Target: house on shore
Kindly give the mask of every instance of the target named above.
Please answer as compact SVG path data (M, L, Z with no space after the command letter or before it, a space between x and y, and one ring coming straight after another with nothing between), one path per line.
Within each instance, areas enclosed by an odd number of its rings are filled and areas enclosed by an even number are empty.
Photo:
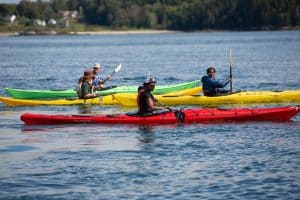
M58 16L59 16L64 19L65 19L65 20L70 18L74 18L78 17L78 11L74 10L76 11L59 11Z
M32 25L42 26L46 26L46 21L44 20L37 19L33 19L31 22Z
M6 23L11 23L11 24L16 22L16 16L14 15L9 15L5 17L4 20Z

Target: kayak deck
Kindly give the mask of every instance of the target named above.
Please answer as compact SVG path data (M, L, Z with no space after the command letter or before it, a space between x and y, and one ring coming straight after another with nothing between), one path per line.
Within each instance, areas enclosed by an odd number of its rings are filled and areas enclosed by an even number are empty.
M75 89L57 90L47 90L27 89L5 88L4 89L5 91L13 97L19 99L41 99L62 98L77 97L77 94ZM158 85L153 92L153 94L162 94L176 91L199 86L199 80L194 80L194 81L179 83L180 84L162 85ZM97 93L100 96L104 96L116 93L137 93L138 87L140 86L113 86L111 87L105 88L101 90L98 90Z
M25 99L11 98L5 97L1 97L0 95L0 101L7 105L12 107L15 106L40 106L45 105L52 106L73 105L87 104L100 105L115 105L120 103L115 99L113 95L107 95L105 96L101 96L96 98L88 99L80 99L76 98L60 99L51 100ZM190 88L174 92L168 93L171 95L194 94L198 93L202 91L202 87L193 87L195 88ZM135 96L137 95L135 94L124 94L126 95Z
M125 114L103 115L56 115L42 114L26 113L22 114L20 118L25 124L30 125L57 124L70 124L87 123L98 124L96 123L105 124L144 124L153 125L157 124L196 123L226 122L239 121L288 121L299 112L299 106L286 106L288 107L264 108L256 108L248 109L250 108L228 109L207 108L201 109L183 109L179 111L168 111L148 116L138 116Z
M241 92L228 95L221 96L217 96L209 97L201 95L171 95L167 94L163 95L157 95L155 96L157 100L165 104L170 106L183 105L190 105L213 106L219 105L238 104L243 104L266 103L291 102L300 102L300 90L289 90L285 91L278 92L274 91L255 91ZM113 94L114 98L118 101L120 105L127 107L136 107L137 105L136 100L136 96L131 95L117 94Z

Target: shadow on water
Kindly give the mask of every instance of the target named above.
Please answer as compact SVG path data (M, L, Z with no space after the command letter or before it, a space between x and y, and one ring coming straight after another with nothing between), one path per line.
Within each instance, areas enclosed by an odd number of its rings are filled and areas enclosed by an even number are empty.
M3 148L0 148L0 153L15 152L22 152L34 150L37 150L38 148L33 146L25 145L10 145Z

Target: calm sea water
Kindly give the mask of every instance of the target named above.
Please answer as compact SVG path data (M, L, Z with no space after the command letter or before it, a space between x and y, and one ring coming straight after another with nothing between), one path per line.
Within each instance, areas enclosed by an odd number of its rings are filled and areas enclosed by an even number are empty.
M300 199L300 115L296 116L292 121L283 123L262 122L182 125L145 127L121 125L24 126L19 119L20 114L27 112L50 113L80 113L87 110L92 113L111 113L124 112L123 108L112 106L94 106L86 108L78 106L54 107L24 107L10 108L0 103L0 199L166 199ZM3 87L47 89L74 88L77 80L84 70L91 67L96 61L102 64L104 77L112 72L119 63L123 64L121 71L115 75L108 85L140 85L147 75L154 75L160 85L177 83L199 79L210 65L215 65L217 69L217 78L224 79L229 75L229 47L233 52L233 88L244 90L277 90L300 89L300 31L278 31L274 32L226 32L126 35L68 36L6 37L0 37L0 96L7 96Z

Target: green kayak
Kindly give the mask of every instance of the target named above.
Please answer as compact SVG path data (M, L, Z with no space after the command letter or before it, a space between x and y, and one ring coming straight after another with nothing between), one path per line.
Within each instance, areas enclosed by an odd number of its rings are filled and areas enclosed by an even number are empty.
M5 91L11 95L12 97L20 99L43 99L60 98L77 97L77 93L76 93L75 89L61 90L37 90L23 89L5 88ZM169 85L161 86L158 85L153 92L153 94L163 94L167 93L195 87L199 86L199 80L194 80L196 81L186 82L178 84ZM97 92L99 96L103 96L118 93L136 93L138 88L138 86L117 86L119 87L114 86L116 87L107 88L97 91Z

